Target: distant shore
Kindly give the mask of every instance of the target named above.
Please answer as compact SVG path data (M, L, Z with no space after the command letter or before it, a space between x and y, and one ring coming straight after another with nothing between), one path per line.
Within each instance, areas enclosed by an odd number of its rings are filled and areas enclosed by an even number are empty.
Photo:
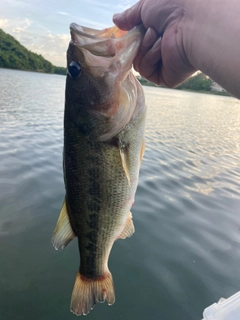
M61 72L48 72L41 70L33 70L23 69L19 69L7 67L0 67L0 71L1 69L8 70L13 70L27 72L36 73L57 75L63 75L67 76L66 75L66 68L61 67L62 69L65 69L65 70L64 70L60 73Z
M67 71L66 68L62 67L58 67L54 70L55 71L50 73L42 70L25 70L13 68L0 67L0 69L16 70L21 71L32 72L41 73L58 75L62 75L66 76ZM231 94L226 91L221 91L201 90L195 90L184 88L179 87L175 88L172 89L176 90L179 90L198 93L224 96L228 96L231 97ZM142 78L137 77L138 81L144 86L149 86L157 88L164 88L168 89L167 87L163 86L158 86Z
M9 69L26 71L51 74L66 75L67 69L63 67L53 65L50 61L46 60L43 56L30 51L12 36L6 33L0 28L0 68L4 68ZM198 72L183 83L175 89L179 90L183 90L202 93L226 96L231 96L231 95L205 75L199 72ZM136 76L142 85L149 86L155 86L154 84L145 79L140 76Z
M179 86L173 89L193 92L207 94L226 96L232 96L230 93L224 90L219 86L220 90L220 91L211 90L214 82L210 79L201 73L191 77L185 82ZM144 86L161 87L168 88L164 86L158 86L151 82L141 77L137 76L138 81Z

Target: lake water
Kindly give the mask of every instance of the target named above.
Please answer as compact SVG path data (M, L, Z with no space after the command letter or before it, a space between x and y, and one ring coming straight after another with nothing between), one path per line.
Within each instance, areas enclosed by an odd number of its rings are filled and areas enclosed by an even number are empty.
M132 238L116 242L111 253L109 267L113 275L116 293L115 305L100 304L87 316L89 320L200 320L205 307L240 290L240 102L234 98L200 94L160 88L144 87L148 108L146 136L146 150L140 174L140 180L132 213L136 230ZM62 168L63 118L65 76L59 76L0 69L0 320L7 320L67 320L76 318L69 310L69 304L78 264L77 241L73 241L64 251L55 251L51 244L51 238L64 196Z

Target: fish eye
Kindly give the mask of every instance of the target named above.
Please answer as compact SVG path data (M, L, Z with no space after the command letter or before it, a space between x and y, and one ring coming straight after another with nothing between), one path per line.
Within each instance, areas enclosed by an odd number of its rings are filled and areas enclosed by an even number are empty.
M72 61L69 66L68 69L68 74L74 79L78 78L81 74L81 67L77 62L73 61Z

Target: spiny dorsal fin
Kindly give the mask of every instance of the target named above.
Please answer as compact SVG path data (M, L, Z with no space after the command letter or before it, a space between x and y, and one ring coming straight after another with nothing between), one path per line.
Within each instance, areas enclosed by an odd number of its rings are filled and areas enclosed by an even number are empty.
M129 215L126 222L123 230L119 237L119 238L124 239L128 237L131 237L132 235L135 231L134 225L132 219L132 214L133 213L129 212Z
M62 207L52 238L52 243L57 251L60 246L63 250L71 240L76 236L72 229L72 228L70 224L68 215L67 211L66 200L66 198L63 203Z
M126 177L128 181L129 187L131 184L131 183L129 171L127 161L127 149L123 142L120 139L119 141L119 145L121 160L124 172L125 172Z

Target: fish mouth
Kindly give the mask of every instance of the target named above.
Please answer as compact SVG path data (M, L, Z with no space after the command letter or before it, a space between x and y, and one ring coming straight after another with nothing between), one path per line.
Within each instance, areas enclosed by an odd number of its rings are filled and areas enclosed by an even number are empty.
M75 23L70 24L71 40L67 54L67 62L69 66L72 61L76 62L81 67L82 75L79 79L85 84L81 79L85 75L88 80L87 84L91 90L93 90L98 97L95 102L94 95L87 108L87 113L105 125L101 128L95 127L91 132L91 139L96 139L99 141L109 141L125 128L135 113L137 97L136 92L140 92L134 77L131 73L132 65L142 39L145 29L141 24L129 31L122 31L115 26L101 30L93 29L81 26Z
M76 23L71 23L70 26L70 31L81 36L87 37L92 39L103 38L117 38L121 37L127 33L127 31L125 31L121 30L115 26L103 29L103 30L94 29L86 27L79 25Z
M128 51L134 49L133 47L138 49L144 32L144 27L141 25L138 26L129 31L124 31L115 26L103 29L103 30L94 29L82 26L75 23L71 23L70 26L71 39L71 43L80 48L87 50L96 56L107 57L114 57L125 48Z

